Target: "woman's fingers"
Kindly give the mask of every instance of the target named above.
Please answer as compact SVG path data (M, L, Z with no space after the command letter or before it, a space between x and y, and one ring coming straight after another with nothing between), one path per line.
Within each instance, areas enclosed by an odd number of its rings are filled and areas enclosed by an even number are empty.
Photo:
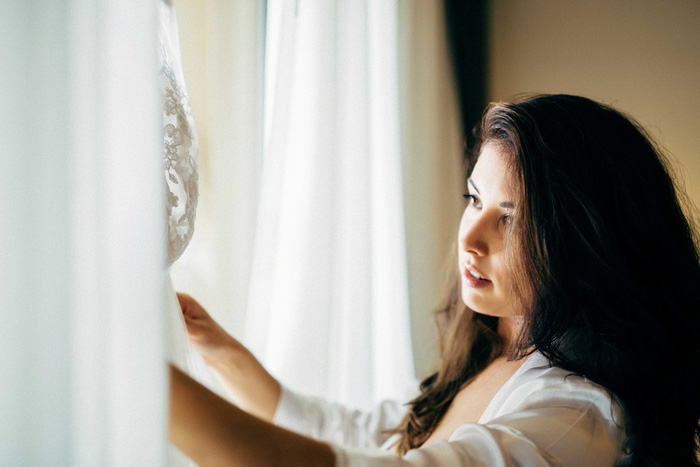
M215 321L197 301L187 294L178 293L177 295L184 317L189 341L199 353L205 356L214 356L224 347L232 342L233 338L220 326Z
M186 294L181 293L177 293L177 297L184 316L188 318L195 319L203 317L207 315L206 311L201 307L197 301L190 296Z
M184 314L185 313L186 314L188 309L189 309L193 300L190 296L182 293L176 293L177 298L180 306Z

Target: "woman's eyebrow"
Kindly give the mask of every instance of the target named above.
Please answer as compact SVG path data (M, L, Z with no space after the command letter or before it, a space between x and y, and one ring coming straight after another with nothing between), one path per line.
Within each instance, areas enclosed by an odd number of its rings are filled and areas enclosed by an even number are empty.
M514 204L512 202L507 201L499 203L499 206L508 209L512 209L514 208ZM478 193L476 194L480 194L480 193L477 187L471 178L468 178L467 183Z

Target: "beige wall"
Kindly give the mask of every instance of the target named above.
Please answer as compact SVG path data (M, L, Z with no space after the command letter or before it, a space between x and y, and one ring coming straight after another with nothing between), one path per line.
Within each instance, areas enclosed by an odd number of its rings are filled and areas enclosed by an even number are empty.
M458 103L451 72L451 65L446 42L442 4L439 0L398 1L398 25L401 137L403 165L407 260L414 360L417 377L421 379L434 371L438 352L437 335L433 311L444 302L446 267L456 266L456 258L451 256L463 207L462 145Z
M174 0L177 9L183 68L199 138L199 184L200 191L195 232L192 241L183 255L170 269L175 288L195 296L223 326L238 337L243 337L246 323L246 309L256 218L259 171L261 120L255 117L261 110L262 103L260 51L264 2L256 0Z
M196 123L199 141L200 165L207 165L200 163L208 157L209 130L208 119L210 97L209 92L209 61L207 41L209 35L208 12L210 0L201 1L173 0L177 12L182 63L183 71L192 109L193 117ZM200 173L200 177L207 177L209 173Z
M696 0L492 0L490 30L489 100L507 100L517 94L535 92L580 94L609 104L634 116L676 158L689 195L700 207L700 1Z

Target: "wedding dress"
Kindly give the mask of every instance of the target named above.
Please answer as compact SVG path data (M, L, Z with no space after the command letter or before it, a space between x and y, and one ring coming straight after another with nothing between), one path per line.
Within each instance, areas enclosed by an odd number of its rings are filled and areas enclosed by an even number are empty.
M169 268L182 254L193 236L198 196L198 141L182 71L176 13L171 1L163 0L159 3L159 67L158 78L160 83L162 111L163 153L166 195L167 235L168 240L167 263L163 276L167 317L167 352L169 361L188 373L203 384L220 393L220 387L201 357L188 346L185 323L170 278ZM168 457L168 466L190 465L190 461L171 445Z

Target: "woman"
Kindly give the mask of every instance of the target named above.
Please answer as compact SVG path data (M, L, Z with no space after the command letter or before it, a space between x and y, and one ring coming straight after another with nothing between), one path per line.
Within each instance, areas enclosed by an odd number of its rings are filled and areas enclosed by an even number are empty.
M616 111L585 98L563 95L535 97L518 103L493 105L483 117L471 162L468 201L459 229L457 265L460 279L446 307L440 369L421 383L421 392L402 414L396 405L383 405L373 414L357 414L328 403L293 394L272 378L245 348L219 328L192 298L180 296L191 340L228 385L243 411L217 398L178 371L171 370L171 440L202 465L501 465L697 465L700 401L700 264L693 231L687 220L661 154L638 126ZM305 437L269 423L270 421L316 438ZM390 450L356 450L382 445Z

